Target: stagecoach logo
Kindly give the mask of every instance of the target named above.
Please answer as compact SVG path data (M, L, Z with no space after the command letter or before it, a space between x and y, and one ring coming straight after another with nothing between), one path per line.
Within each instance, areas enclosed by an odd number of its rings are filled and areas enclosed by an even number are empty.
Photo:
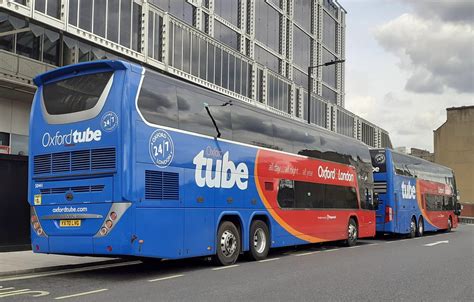
M159 129L154 131L150 138L149 143L149 151L151 158L155 165L161 168L165 168L170 165L173 159L174 155L174 144L172 138L165 130Z
M115 130L117 128L118 124L118 117L116 113L109 111L102 116L101 121L101 126L103 130L107 132L111 132Z
M401 183L402 197L404 199L416 199L416 186L414 185L412 186L409 180L408 183L403 182Z
M317 217L319 221L320 220L334 220L338 217L334 216L332 216L328 214L325 216L319 216Z
M244 163L239 163L237 166L233 161L229 159L230 156L228 151L221 156L214 156L208 152L209 148L201 151L194 157L193 162L195 166L195 178L196 184L200 187L206 186L210 188L232 188L236 185L241 190L247 189L248 183L248 178L249 174L247 165Z
M101 130L92 130L88 127L85 131L72 130L71 129L69 133L63 134L59 131L51 135L49 132L44 133L42 139L42 143L43 147L57 146L68 145L72 145L82 143L86 143L94 141L100 141L102 136Z

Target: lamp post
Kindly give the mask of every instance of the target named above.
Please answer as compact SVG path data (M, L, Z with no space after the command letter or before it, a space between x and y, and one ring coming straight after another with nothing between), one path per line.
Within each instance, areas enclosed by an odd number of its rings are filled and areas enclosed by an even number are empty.
M311 73L312 69L320 67L333 65L345 62L345 58L341 60L332 60L328 62L314 66L308 66L308 87L307 106L308 124L312 123L311 122L311 118L310 116L311 110L311 100L312 84L312 80Z

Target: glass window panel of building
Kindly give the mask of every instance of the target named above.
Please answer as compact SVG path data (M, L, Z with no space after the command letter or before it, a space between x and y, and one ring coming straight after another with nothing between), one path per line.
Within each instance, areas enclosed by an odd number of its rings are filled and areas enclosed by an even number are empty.
M309 33L312 33L311 16L312 18L313 1L311 0L294 0L294 21Z
M336 37L337 27L338 25L335 19L332 18L327 12L323 12L323 44L330 50L335 53L336 53L336 43L337 35Z
M313 123L322 127L326 127L327 119L327 114L326 116L327 108L327 104L317 99L313 96L311 96L310 119L311 123Z
M344 135L351 137L353 137L354 133L353 131L354 129L354 117L349 115L343 111L337 110L337 132Z
M266 2L262 0L260 1L255 1L255 21L256 39L278 53L280 50L280 20L281 16L279 12Z
M323 82L331 87L336 88L336 76L337 78L336 67L337 65L333 64L335 65L324 66L320 68L322 68L322 78ZM337 59L336 57L323 47L322 56L322 63L324 63L334 61Z
M239 42L239 34L219 21L215 20L214 25L214 37L218 40L227 45L233 48L238 50Z
M278 73L279 69L279 58L258 45L255 45L255 60L259 63L265 66L271 70Z
M214 0L214 11L216 14L232 24L238 27L240 27L239 20L239 16L240 4L241 0Z
M160 61L162 60L162 38L163 18L156 13L149 11L148 34L148 56Z
M69 5L69 24L76 26L86 31L92 32L111 41L132 49L136 51L140 51L141 5L133 0L115 0L93 1L88 0L84 1L70 0ZM105 30L106 26L107 21L107 31Z
M322 87L322 98L329 102L335 104L337 103L337 94L335 91L323 84Z
M294 63L305 70L310 66L311 46L311 37L309 36L303 31L296 26L293 26L293 58Z
M55 18L59 18L60 16L60 5L61 0L36 0L35 3L35 10L43 13Z

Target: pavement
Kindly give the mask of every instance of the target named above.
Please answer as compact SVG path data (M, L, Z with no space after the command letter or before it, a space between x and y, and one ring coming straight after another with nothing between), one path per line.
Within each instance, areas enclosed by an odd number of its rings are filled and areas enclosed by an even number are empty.
M7 252L0 253L0 277L3 276L15 275L29 273L51 271L55 270L76 268L93 265L105 264L118 262L123 260L114 258L84 257L62 255L44 254L36 254L31 251Z

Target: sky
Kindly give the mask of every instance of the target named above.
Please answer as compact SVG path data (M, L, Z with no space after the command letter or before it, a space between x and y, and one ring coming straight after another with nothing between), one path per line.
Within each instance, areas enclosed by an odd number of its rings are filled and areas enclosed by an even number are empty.
M348 12L346 16L346 108L389 132L394 147L420 148L433 151L433 131L446 122L446 108L470 105L474 105L474 0L339 0Z

